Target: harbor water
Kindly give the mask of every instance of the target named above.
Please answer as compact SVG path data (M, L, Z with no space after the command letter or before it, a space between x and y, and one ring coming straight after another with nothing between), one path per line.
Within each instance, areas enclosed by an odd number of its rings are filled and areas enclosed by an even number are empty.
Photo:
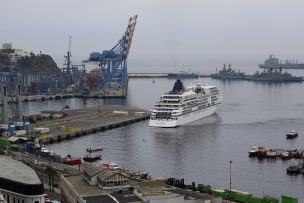
M202 78L204 83L218 86L223 96L223 102L218 108L217 113L209 117L181 127L169 129L157 128L148 128L148 120L115 129L53 144L49 146L53 151L64 156L68 154L75 156L85 156L87 147L103 145L104 149L102 155L105 162L116 162L119 166L135 170L141 169L149 171L152 177L169 177L184 178L187 183L196 182L210 185L217 188L229 188L229 161L232 160L232 188L253 193L253 194L277 196L282 194L298 197L300 202L304 202L304 175L292 176L286 174L286 168L292 163L297 164L298 160L283 161L279 159L269 160L260 160L248 157L248 150L253 146L263 146L271 148L285 148L289 149L304 148L304 119L303 115L304 107L303 83L270 83L247 81L222 81L209 78ZM78 98L24 103L25 110L31 114L47 109L58 110L67 104L72 108L80 108L100 105L126 105L140 107L151 110L161 94L172 89L175 80L163 79L130 79L128 97L124 99L82 99ZM299 132L299 137L293 140L286 140L286 135L292 128ZM197 82L194 80L184 80L185 85Z

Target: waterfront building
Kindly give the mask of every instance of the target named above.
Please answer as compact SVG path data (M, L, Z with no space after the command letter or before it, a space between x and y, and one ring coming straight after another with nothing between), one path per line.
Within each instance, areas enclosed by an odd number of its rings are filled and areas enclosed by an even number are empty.
M44 190L43 185L40 179L35 171L31 168L23 163L6 156L0 156L0 191L3 195L4 199L7 203L45 203L44 194Z
M129 202L140 203L138 202L161 203L203 203L207 201L219 202L221 199L205 193L198 193L194 191L174 187L166 184L165 180L132 180L125 174L119 170L114 170L104 169L100 167L96 167L86 164L88 165L83 165L83 175L82 173L71 175L61 175L60 179L61 181L61 199L63 203L69 202L74 203L92 203L96 202L111 203L115 203L119 202L124 203Z
M88 203L99 202L114 203L118 201L121 202L142 202L140 198L133 194L131 184L130 178L128 176L117 170L104 169L104 168L92 166L84 163L83 168L83 174L67 175L61 175L60 179L61 185L61 198L62 202L80 203L84 202Z

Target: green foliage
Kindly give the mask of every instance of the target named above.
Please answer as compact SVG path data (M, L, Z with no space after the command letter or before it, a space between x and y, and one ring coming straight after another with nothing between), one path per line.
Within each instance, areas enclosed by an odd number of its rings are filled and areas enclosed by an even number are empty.
M44 171L47 175L52 176L56 176L58 174L56 170L50 166L47 166Z
M27 56L22 58L18 60L16 67L14 69L15 71L20 72L55 72L59 71L59 68L58 68L56 63L53 60L51 56L43 54L39 55L34 55L32 52L29 57Z
M269 196L264 196L263 201L263 203L279 203L279 199Z

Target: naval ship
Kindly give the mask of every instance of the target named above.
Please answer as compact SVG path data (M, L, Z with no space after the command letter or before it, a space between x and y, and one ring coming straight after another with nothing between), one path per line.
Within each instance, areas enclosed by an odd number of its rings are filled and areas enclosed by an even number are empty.
M270 69L304 69L304 64L302 63L297 63L297 60L285 60L285 63L283 63L277 58L273 56L275 55L270 55L268 59L265 60L264 64L259 64L260 69L261 68L268 69L272 68Z
M256 71L256 73L252 75L245 75L244 79L247 80L256 81L275 82L302 82L304 77L294 76L286 71L283 74L282 69L277 70L273 70L271 67L271 69L267 69L262 72Z
M228 68L226 68L226 64L224 64L223 69L218 72L214 74L211 74L211 77L214 78L225 80L239 80L244 79L245 73L241 72L239 71L241 70L236 71L231 68L231 64L228 65Z

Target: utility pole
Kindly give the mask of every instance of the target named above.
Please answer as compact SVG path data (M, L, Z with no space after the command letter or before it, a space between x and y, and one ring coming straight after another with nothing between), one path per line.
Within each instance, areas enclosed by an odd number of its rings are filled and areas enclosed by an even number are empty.
M230 167L230 181L229 194L229 199L231 203L231 187L232 183L231 178L231 170L232 160L229 161Z

